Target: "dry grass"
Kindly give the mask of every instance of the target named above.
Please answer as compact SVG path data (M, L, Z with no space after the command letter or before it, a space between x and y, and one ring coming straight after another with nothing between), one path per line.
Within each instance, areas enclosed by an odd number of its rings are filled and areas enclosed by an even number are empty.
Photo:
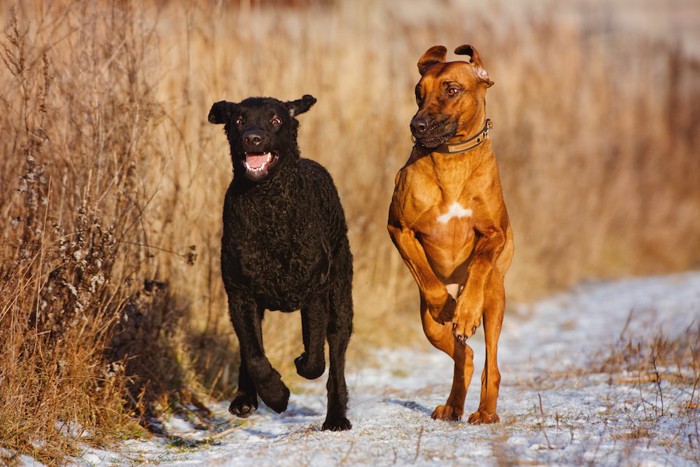
M502 422L497 430L485 436L492 445L500 465L548 465L565 463L574 465L627 464L635 465L651 458L662 459L669 464L688 463L694 465L700 462L698 404L700 396L700 326L696 321L684 329L667 330L659 326L651 328L631 312L617 341L580 359L568 368L557 371L540 371L518 391L518 399L531 401L531 409L526 413L512 414ZM527 436L540 447L533 453L532 447L518 451L511 437L522 434L524 429L532 430Z
M657 445L665 446L669 453L682 453L691 463L700 461L697 447L700 434L697 415L700 392L700 325L696 321L682 332L670 336L659 330L644 336L629 335L625 328L617 343L609 348L607 352L597 357L599 363L592 366L593 370L609 375L609 386L620 389L618 399L611 402L611 419L624 419L623 426L611 431L610 435L613 440L620 441L625 450L631 451L649 443L652 438ZM624 396L624 388L633 388L637 393L636 400ZM675 424L675 431L664 425L669 423ZM623 407L622 413L618 412Z
M616 343L603 356L599 356L600 363L592 365L593 371L610 374L610 384L623 384L654 387L656 399L652 404L643 400L645 409L648 405L655 418L665 415L670 403L664 400L662 383L682 385L687 388L687 400L677 402L689 411L697 410L700 399L700 323L695 322L680 334L671 337L659 330L642 337L628 335L626 326ZM632 317L632 313L629 314L628 325Z
M288 100L310 92L320 100L311 113L302 117L301 152L325 164L334 176L346 209L355 259L356 355L364 346L408 342L417 334L415 286L385 232L385 221L395 173L410 152L408 122L415 109L412 96L418 55L435 42L452 47L468 41L477 46L496 85L489 93L489 112L495 122L494 141L516 237L517 253L507 284L511 299L526 300L585 278L677 270L700 265L700 113L700 65L680 48L637 37L623 39L600 34L586 24L562 23L499 11L488 17L450 0L430 11L394 10L389 2L301 2L305 8L258 8L256 2L33 1L1 4L0 119L0 212L6 221L0 233L0 444L50 461L68 451L74 440L61 434L56 421L78 422L98 442L130 427L131 414L146 420L187 389L197 394L224 395L235 386L235 340L228 320L218 266L221 203L231 175L225 137L205 120L210 104L220 99L239 100L250 95L270 95ZM265 327L273 362L286 368L299 350L298 316L271 316Z

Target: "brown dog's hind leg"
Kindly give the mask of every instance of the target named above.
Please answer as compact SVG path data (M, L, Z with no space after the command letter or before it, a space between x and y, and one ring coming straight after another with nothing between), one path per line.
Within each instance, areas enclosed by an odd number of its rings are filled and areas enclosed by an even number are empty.
M437 406L432 415L433 419L456 421L462 418L464 411L464 404L467 392L473 373L473 351L469 346L459 343L453 333L451 323L443 325L435 321L432 317L425 301L421 297L421 318L424 331L431 344L451 357L454 362L454 369L453 380L450 394L445 404Z
M500 384L500 374L497 362L498 341L500 336L505 306L505 294L503 282L503 276L493 273L485 302L483 319L486 353L486 359L481 381L481 388L480 403L477 411L470 415L468 421L472 424L485 424L498 422L499 418L496 411L497 401Z

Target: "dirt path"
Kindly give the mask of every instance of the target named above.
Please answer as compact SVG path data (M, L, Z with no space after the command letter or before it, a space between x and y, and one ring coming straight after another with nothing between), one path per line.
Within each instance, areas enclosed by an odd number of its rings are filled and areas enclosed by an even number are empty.
M642 351L660 334L670 341L689 334L688 327L693 325L695 338L700 319L700 273L682 275L586 285L528 307L516 309L506 316L500 352L502 383L499 404L501 423L489 426L471 426L463 422L435 422L429 415L448 395L452 368L448 358L429 348L376 351L376 367L351 362L348 379L351 394L350 417L355 429L345 433L326 433L318 430L325 413L325 379L293 388L289 411L279 416L265 407L242 424L226 414L226 405L216 405L217 419L228 432L217 438L215 432L194 429L191 424L174 417L166 428L192 442L174 443L161 439L126 442L121 453L91 450L78 463L146 462L167 465L473 465L529 464L664 465L697 465L700 460L698 433L700 422L700 388L692 388L699 375L689 367L656 366L660 378L652 378L646 369L625 372L615 368L599 371L605 356L623 351L627 342L641 342ZM477 368L467 399L467 412L478 405L479 375L483 360L483 335L472 338Z

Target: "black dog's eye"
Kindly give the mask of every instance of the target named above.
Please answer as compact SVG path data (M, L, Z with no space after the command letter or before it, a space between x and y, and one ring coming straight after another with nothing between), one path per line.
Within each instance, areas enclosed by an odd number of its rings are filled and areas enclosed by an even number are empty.
M274 126L278 126L282 124L282 122L280 118L276 116L274 116L270 121Z
M242 116L238 116L235 121L236 125L240 126L243 125L244 121L243 117Z

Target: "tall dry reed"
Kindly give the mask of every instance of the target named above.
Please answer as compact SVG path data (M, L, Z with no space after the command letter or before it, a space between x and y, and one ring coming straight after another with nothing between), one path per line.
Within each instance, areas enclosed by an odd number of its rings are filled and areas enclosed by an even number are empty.
M410 344L419 332L415 285L387 236L385 222L395 174L411 150L408 122L415 110L412 90L418 77L415 61L430 45L473 43L479 50L496 85L488 92L488 110L495 123L494 142L516 238L516 256L506 285L511 299L526 300L584 279L676 270L700 265L699 64L679 47L639 37L622 37L591 22L565 22L497 7L488 14L457 1L407 3L399 10L390 2L303 2L306 7L267 7L257 2L38 1L1 4L0 125L0 211L6 220L0 231L0 442L15 452L29 452L42 459L55 459L76 443L64 430L67 423L77 423L94 441L132 428L132 416L146 422L184 393L223 396L235 388L237 351L218 271L222 199L232 171L222 130L205 122L211 103L262 94L290 100L309 92L319 99L312 111L301 117L300 144L303 154L326 165L336 180L346 212L355 260L356 335L350 350L355 355L372 345ZM266 341L274 364L286 369L299 350L298 316L275 314L266 321Z

